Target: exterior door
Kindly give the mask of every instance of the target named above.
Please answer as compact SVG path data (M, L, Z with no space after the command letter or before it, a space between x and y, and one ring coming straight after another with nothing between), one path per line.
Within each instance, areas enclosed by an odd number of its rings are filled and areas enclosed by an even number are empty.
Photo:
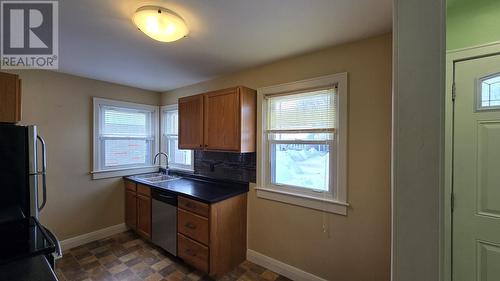
M453 218L453 281L500 281L500 55L482 58L459 62L455 63L455 82L456 90L454 127L453 180L454 205Z
M205 149L211 150L234 151L240 151L240 98L238 88L232 88L206 94L205 103L205 132L204 136L205 140Z
M179 149L203 149L203 102L204 98L203 95L196 95L194 96L185 97L179 99L178 107L179 113L179 141L178 143Z

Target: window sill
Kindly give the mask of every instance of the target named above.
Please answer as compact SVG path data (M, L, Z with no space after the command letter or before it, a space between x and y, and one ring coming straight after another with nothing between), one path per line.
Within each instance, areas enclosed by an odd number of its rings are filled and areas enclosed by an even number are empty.
M138 174L156 172L159 170L159 166L148 166L146 167L141 167L125 168L119 169L109 170L93 171L89 173L92 175L92 180L111 178L120 177Z
M257 197L270 200L281 202L304 207L321 211L343 215L347 217L347 209L350 204L330 199L317 198L294 193L290 192L287 192L269 188L256 187Z

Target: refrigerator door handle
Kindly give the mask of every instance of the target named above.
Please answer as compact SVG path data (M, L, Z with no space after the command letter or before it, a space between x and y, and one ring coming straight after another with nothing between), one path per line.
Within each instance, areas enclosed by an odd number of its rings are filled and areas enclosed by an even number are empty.
M46 155L47 157L46 148L46 144L44 140L41 136L37 135L37 139L40 141L42 150L41 152L42 160L41 158L42 164L42 169L40 173L42 176L42 197L43 201L42 202L38 209L38 211L40 211L45 207L47 200L46 176Z

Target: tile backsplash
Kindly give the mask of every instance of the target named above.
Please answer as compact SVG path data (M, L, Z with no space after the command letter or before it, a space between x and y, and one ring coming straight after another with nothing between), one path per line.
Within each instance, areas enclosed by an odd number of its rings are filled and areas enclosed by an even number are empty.
M256 153L237 153L215 152L200 151L194 150L194 167L195 173L213 178L235 180L256 183Z

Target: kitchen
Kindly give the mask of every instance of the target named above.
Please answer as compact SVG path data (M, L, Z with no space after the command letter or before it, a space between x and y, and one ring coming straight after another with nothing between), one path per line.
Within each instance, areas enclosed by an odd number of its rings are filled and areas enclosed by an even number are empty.
M388 280L390 258L390 129L391 107L391 41L389 8L380 12L380 28L354 40L346 40L290 51L291 57L280 54L258 63L199 79L196 74L181 81L171 69L166 72L174 77L150 83L149 71L140 75L136 68L121 69L119 61L106 67L112 57L90 57L88 38L69 37L67 27L61 26L61 71L33 70L0 70L0 115L3 129L18 128L26 139L15 141L8 132L0 134L2 157L16 160L9 150L15 146L30 147L21 166L29 167L29 154L38 159L36 168L18 168L32 178L37 178L38 200L23 201L23 216L36 218L35 225L51 245L42 254L58 280L208 280L333 280L334 276L339 280ZM170 46L169 57L183 48L190 49L197 39L196 28L185 38L165 45L152 40L139 31L128 14L126 23L129 32L118 40L138 40L145 50L162 53ZM81 26L99 27L101 22L82 19L68 12L82 6L60 1L60 20L73 27L77 25L68 19L73 15ZM73 65L63 65L64 47L82 55L74 57ZM113 3L93 1L93 5L109 13L116 11ZM3 186L13 177L10 165L2 168ZM338 261L342 256L350 263L370 270L356 270ZM9 256L3 263L16 270L12 263L23 259ZM116 47L110 37L99 51ZM195 20L179 8L179 14L194 25ZM183 57L193 70L204 61L192 62ZM89 72L84 60L92 60L96 63ZM107 32L117 32L121 28L103 26ZM38 135L44 138L45 150L41 141L34 145ZM306 28L322 25L320 19ZM123 52L133 56L129 51L129 46L123 46ZM299 170L313 176L300 177ZM293 18L281 15L291 25ZM32 185L15 183L35 190ZM175 86L165 84L177 79ZM28 256L41 256L35 251ZM302 165L294 169L293 162ZM363 233L371 233L368 240Z

